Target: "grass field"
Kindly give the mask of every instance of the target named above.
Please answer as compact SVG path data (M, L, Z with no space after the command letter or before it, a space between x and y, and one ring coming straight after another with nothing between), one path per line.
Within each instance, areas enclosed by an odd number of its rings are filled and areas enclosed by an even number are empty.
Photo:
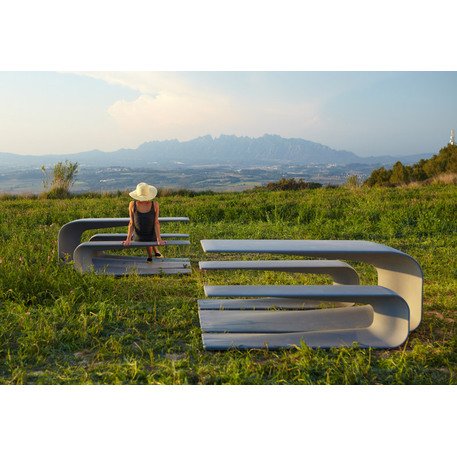
M248 192L193 196L170 196L160 198L161 216L188 216L192 223L184 225L163 224L162 231L178 231L190 233L192 244L190 248L166 247L163 251L166 256L190 256L194 272L190 276L113 278L75 272L72 266L57 263L57 237L60 227L71 220L86 217L127 217L128 197L75 198L63 201L6 197L0 200L0 382L4 384L184 384L455 384L457 380L457 339L455 329L457 308L457 186L434 185L420 188L320 189L291 192ZM207 352L202 347L196 300L203 297L203 284L273 284L328 283L326 278L267 272L200 273L197 261L231 257L203 254L199 240L204 238L352 239L372 240L400 249L417 259L424 272L424 319L402 347L389 351L352 348L315 350L306 347L277 351L266 350ZM375 271L370 267L356 263L363 283L375 284ZM95 232L85 232L85 239Z

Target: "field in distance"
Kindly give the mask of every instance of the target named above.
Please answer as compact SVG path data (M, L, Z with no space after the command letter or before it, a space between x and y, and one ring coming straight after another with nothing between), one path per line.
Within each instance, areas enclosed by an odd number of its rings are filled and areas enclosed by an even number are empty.
M73 190L76 194L90 191L103 192L108 192L120 189L133 189L138 182L146 182L162 188L188 189L196 191L206 190L223 191L241 191L284 178L293 178L333 185L343 184L350 175L358 175L362 181L367 178L373 169L373 165L365 164L341 165L314 165L282 165L241 167L225 166L193 166L175 165L171 167L159 169L154 168L104 167L80 167ZM31 193L39 193L43 191L43 172L38 168L25 170L21 169L15 169L3 170L0 174L0 193L18 194Z

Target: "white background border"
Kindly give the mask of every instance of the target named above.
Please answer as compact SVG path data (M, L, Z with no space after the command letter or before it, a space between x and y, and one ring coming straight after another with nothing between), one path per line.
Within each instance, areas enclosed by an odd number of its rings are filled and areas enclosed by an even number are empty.
M72 1L50 0L16 0L0 6L0 23L1 69L86 70L373 70L456 70L455 33L457 19L455 2L444 0L389 0L377 1L355 0L284 0L280 1L262 0L175 0L171 1L143 0L86 0Z
M455 50L456 6L447 1L385 1L369 2L360 0L280 1L237 0L225 1L95 1L17 0L0 6L0 70L359 70L457 70L457 60ZM452 417L446 411L455 415L457 403L454 387L384 386L355 387L277 386L190 386L184 387L136 386L34 386L18 387L4 386L0 388L2 447L7 455L85 456L188 455L210 456L283 455L306 455L313 451L325 456L336 452L338 456L445 455L455 446Z

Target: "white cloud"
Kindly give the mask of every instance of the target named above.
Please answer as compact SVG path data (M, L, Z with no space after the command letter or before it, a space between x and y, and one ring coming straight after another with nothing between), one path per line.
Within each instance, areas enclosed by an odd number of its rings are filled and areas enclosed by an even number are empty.
M176 138L180 140L185 140L208 134L216 136L222 133L255 136L267 133L274 133L290 136L302 136L308 128L316 127L319 122L318 105L314 102L287 102L274 100L249 98L249 87L246 87L246 94L238 93L229 95L224 91L192 84L186 79L186 75L177 73L117 72L85 73L110 84L123 85L139 92L139 96L134 101L118 100L108 108L108 114L115 120L122 135L129 142L138 142Z
M139 72L88 72L78 73L97 79L102 80L110 84L125 86L142 94L155 96L161 92L172 92L178 94L182 94L196 92L191 84L187 83L184 77L178 73L164 72L147 72L141 71Z
M108 112L116 121L120 129L127 134L142 137L146 140L175 138L182 139L190 138L203 133L208 133L219 125L219 127L230 117L231 109L231 101L223 96L196 96L192 94L179 95L175 93L162 91L156 97L145 94L132 101L119 100L108 108Z

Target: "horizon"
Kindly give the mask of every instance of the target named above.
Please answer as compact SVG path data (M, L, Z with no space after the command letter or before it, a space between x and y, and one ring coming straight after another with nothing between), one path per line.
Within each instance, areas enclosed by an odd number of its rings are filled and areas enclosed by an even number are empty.
M63 153L57 153L53 154L47 153L41 154L13 153L6 151L0 151L0 154L9 154L21 156L38 157L77 155L85 153L94 152L106 153L107 154L115 153L121 150L135 150L148 143L161 142L173 142L184 143L200 139L200 138L211 137L212 140L216 140L222 137L231 137L240 138L259 139L268 136L275 136L287 140L302 140L322 145L328 147L328 145L316 142L305 138L293 137L286 137L273 133L265 133L259 136L239 135L221 133L218 135L210 135L212 134L201 135L197 137L184 140L180 140L176 138L171 138L160 140L149 140L144 142L133 148L122 147L118 149L108 151L99 149L90 149L82 151ZM422 153L409 153L411 154L389 155L394 157L404 157L417 155ZM374 156L366 156L353 153L362 158L366 158L388 156L389 154ZM436 151L429 151L430 154L437 154L441 148L447 146L444 144ZM349 150L339 148L334 150L341 151L354 152Z
M96 150L109 153L122 149L135 149L146 142L175 140L183 142L209 135L214 139L223 135L256 138L266 135L278 135L284 138L297 138L325 145L333 149L350 151L361 157L382 156L402 156L436 152L447 143L451 127L456 129L457 72L333 71L279 71L103 72L51 72L29 71L15 72L1 71L0 76L0 152L33 156L71 154Z

